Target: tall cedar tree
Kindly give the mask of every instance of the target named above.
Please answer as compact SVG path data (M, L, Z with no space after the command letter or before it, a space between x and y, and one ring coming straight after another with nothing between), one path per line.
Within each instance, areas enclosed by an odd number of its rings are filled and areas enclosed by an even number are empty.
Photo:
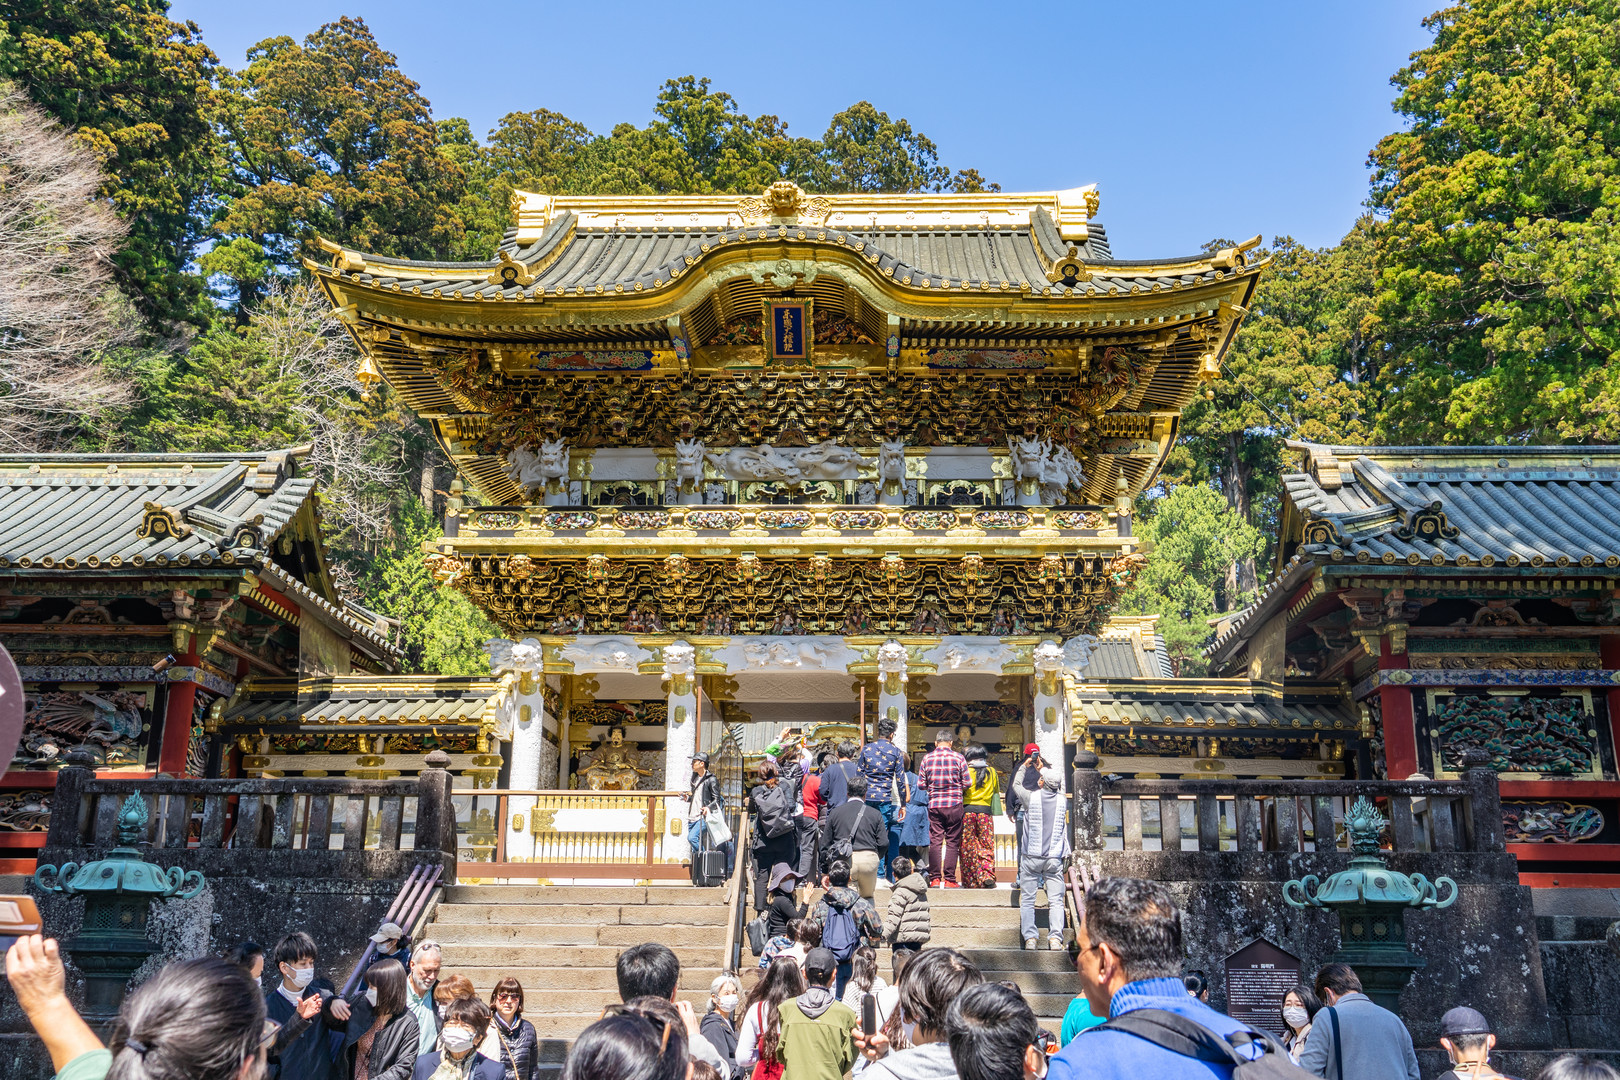
M1369 333L1375 286L1369 218L1364 218L1338 246L1310 250L1287 236L1275 240L1271 249L1255 253L1271 258L1236 341L1227 354L1221 376L1185 409L1180 439L1168 471L1173 481L1214 483L1241 520L1272 536L1280 503L1280 475L1285 466L1283 440L1291 438L1333 443L1363 443L1371 434L1373 399L1370 375L1380 359L1379 343ZM1254 558L1238 562L1226 587L1231 595L1254 590L1258 577Z
M1378 309L1393 356L1380 375L1387 399L1377 432L1388 441L1461 443L1612 440L1620 435L1620 89L1620 5L1611 0L1467 0L1427 18L1436 40L1395 75L1396 107L1411 127L1383 138L1370 156L1374 170L1371 204L1388 219L1377 231L1381 289Z
M400 73L395 56L380 47L363 21L345 17L310 34L301 45L288 37L269 38L250 49L247 69L226 79L224 122L230 138L233 194L217 228L226 240L243 240L263 252L263 261L283 270L296 266L297 255L315 253L315 235L375 253L423 259L448 258L462 230L454 209L465 181L461 169L441 148L428 103L415 83ZM241 300L250 307L255 284L250 276L237 281Z
M0 77L12 80L99 156L106 177L100 191L129 225L129 236L113 258L119 285L156 329L181 320L205 325L210 314L200 303L202 281L190 271L194 254L207 237L210 209L223 150L213 123L217 58L201 41L197 25L168 20L165 0L0 0Z

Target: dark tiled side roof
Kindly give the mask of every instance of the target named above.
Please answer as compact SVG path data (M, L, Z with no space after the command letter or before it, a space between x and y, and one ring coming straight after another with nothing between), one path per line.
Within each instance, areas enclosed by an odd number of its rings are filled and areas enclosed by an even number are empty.
M1194 729L1264 728L1286 731L1354 727L1354 718L1343 705L1329 702L1292 702L1264 696L1240 697L1218 696L1201 693L1191 684L1185 694L1117 688L1105 693L1080 692L1077 697L1088 724L1094 727L1184 727Z
M294 476L288 454L217 456L193 455L0 455L0 559L11 568L65 568L129 565L209 565L229 550L239 550L242 558L269 546L314 492L315 480ZM186 535L137 536L150 503L173 512Z
M363 676L339 677L300 685L286 679L252 689L225 712L225 725L378 725L409 724L477 726L484 721L503 685L494 677L443 677L419 676Z

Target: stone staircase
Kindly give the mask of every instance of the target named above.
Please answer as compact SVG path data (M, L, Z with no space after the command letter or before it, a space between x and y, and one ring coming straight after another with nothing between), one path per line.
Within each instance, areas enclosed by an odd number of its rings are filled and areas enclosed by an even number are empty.
M707 1006L708 988L719 967L726 937L724 890L671 886L599 887L595 886L448 886L425 935L441 943L444 953L443 972L467 975L486 1002L495 983L508 975L521 981L525 994L524 1016L534 1024L540 1039L540 1077L556 1076L571 1041L600 1015L604 1006L619 1001L614 964L624 948L651 940L671 946L682 964L680 995L701 1013Z
M534 1023L541 1040L540 1076L555 1076L573 1038L600 1016L603 1007L618 1000L614 965L622 949L650 940L670 945L682 963L681 996L701 1013L706 1007L708 986L719 972L726 937L724 891L680 886L618 886L448 886L425 935L442 943L445 972L468 975L485 1001L495 983L507 975L519 979L526 993L525 1017ZM1045 950L1045 897L1037 897L1042 950L1022 952L1015 892L1000 890L930 890L934 945L961 948L991 980L1013 980L1023 989L1045 1028L1057 1034L1065 1008L1079 987L1066 951ZM744 984L752 986L754 959L744 945ZM879 956L879 971L887 981L892 966L887 948ZM886 912L888 888L880 888L874 900Z
M1062 1018L1072 998L1081 990L1067 950L1047 950L1047 915L1045 893L1037 893L1038 952L1022 951L1017 892L1004 888L971 890L931 889L929 893L932 933L928 948L947 946L961 950L978 966L988 981L1014 981L1022 990L1046 1030L1059 1035ZM889 950L880 953L879 972L887 980L892 969ZM886 913L889 896L888 889L880 885L873 901ZM1073 940L1073 928L1065 927L1066 940Z

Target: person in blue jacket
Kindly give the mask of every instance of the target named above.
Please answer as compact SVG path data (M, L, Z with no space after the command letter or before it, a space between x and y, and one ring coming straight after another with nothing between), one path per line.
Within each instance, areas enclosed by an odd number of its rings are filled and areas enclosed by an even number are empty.
M1092 1013L1113 1020L1138 1009L1162 1010L1186 1018L1221 1036L1253 1030L1190 996L1184 986L1181 913L1164 884L1128 878L1106 878L1087 890L1084 922L1076 929L1079 979ZM1054 1080L1193 1080L1210 1077L1229 1080L1235 1067L1187 1057L1135 1034L1101 1025L1087 1028L1051 1058L1048 1078ZM1238 1053L1250 1061L1264 1054L1259 1044L1244 1042Z
M926 874L926 865L929 847L928 792L922 789L917 774L908 770L903 775L905 790L902 794L903 803L898 840L898 847L909 857L913 859L918 870Z

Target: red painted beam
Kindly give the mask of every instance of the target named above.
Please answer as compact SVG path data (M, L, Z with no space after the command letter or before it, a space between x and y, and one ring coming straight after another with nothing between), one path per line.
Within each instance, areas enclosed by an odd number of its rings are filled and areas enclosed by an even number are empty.
M1550 888L1554 887L1575 888L1613 888L1620 887L1620 873L1520 873L1519 878L1521 886L1536 888Z
M1579 843L1575 844L1543 843L1507 843L1506 848L1507 852L1514 855L1521 861L1561 861L1565 862L1620 863L1620 844Z
M1560 780L1511 781L1506 779L1500 783L1500 794L1503 799L1575 799L1620 798L1620 781Z

